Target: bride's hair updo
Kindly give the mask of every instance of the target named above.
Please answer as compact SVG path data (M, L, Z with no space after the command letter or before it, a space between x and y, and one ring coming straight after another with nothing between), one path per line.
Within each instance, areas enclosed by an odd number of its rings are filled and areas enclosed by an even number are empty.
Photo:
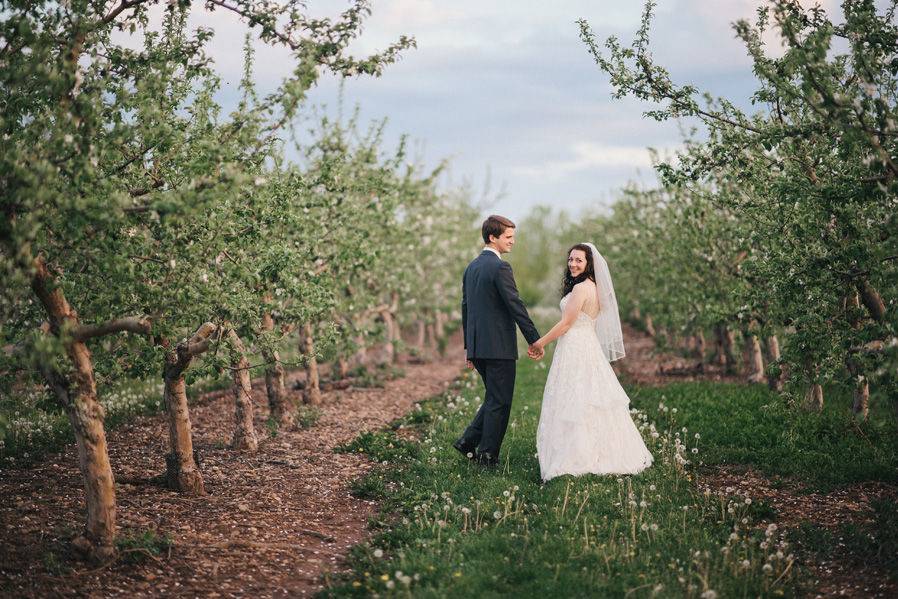
M561 291L562 298L572 291L575 285L583 281L588 279L596 282L592 251L587 245L579 243L572 246L568 251L566 255L565 266ZM580 250L585 253L586 261L586 267L583 273L576 277L572 276L567 265L567 259L573 250Z

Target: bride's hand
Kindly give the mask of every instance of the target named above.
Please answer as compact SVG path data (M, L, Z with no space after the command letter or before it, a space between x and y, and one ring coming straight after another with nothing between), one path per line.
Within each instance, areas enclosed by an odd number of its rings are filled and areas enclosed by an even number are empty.
M530 345L528 349L528 356L533 359L537 360L542 358L544 354L544 347L540 340L539 340Z

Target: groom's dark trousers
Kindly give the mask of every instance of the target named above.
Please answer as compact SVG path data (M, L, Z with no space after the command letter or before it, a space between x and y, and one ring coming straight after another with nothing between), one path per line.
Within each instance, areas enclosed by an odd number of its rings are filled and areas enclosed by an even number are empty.
M466 451L475 451L486 460L496 460L508 425L513 395L518 355L516 325L520 328L529 345L535 342L540 336L519 297L510 265L490 250L485 250L466 268L463 279L462 321L467 359L471 361L482 378L486 391L482 406L457 443Z

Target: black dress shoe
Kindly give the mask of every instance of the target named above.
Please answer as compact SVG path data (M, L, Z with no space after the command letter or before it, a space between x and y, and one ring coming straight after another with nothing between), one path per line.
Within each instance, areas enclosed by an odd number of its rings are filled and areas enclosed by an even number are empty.
M481 466L488 469L493 469L498 468L499 463L498 458L487 452L484 452L477 454L477 463Z
M476 458L475 451L476 447L472 445L464 443L463 438L460 438L454 442L453 442L452 446L469 460L473 460Z

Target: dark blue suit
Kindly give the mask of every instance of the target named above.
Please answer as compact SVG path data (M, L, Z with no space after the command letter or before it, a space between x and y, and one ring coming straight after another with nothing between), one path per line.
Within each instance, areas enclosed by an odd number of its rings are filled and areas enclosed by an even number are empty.
M463 279L462 321L467 358L472 361L484 383L486 390L483 404L474 419L456 443L461 450L474 452L475 448L487 462L496 460L508 424L515 382L515 362L518 358L516 324L530 345L541 337L519 297L510 265L491 251L485 250L466 267Z

